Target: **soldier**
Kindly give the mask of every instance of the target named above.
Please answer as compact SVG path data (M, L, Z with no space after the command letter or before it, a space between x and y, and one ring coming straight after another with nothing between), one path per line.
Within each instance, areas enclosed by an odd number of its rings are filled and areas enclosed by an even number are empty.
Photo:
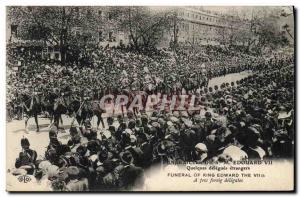
M120 173L120 181L121 187L125 190L132 190L132 189L141 187L143 185L144 177L144 170L141 168L134 165L134 160L132 155L129 151L125 151L125 152L120 153L120 158L123 164L123 168Z
M35 168L35 164L37 156L37 155L36 151L30 149L30 144L27 138L22 138L21 141L22 152L19 153L19 157L16 159L15 166L17 168L24 169L26 170L28 174L33 174Z

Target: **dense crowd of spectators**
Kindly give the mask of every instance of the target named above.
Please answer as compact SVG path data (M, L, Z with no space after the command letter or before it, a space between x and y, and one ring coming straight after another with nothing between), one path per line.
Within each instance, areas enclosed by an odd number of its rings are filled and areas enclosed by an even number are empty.
M65 65L55 62L43 61L31 55L23 55L20 51L14 62L22 62L16 77L12 74L8 76L8 98L13 100L19 98L19 94L31 94L34 92L56 92L54 93L64 92L66 88L76 94L82 95L86 94L98 99L105 92L119 92L123 89L138 90L154 90L165 93L169 93L178 87L187 89L189 90L205 86L210 78L241 71L247 70L254 61L258 62L254 57L238 54L234 56L229 56L221 55L215 51L209 53L210 58L203 58L201 53L190 53L189 51L179 50L175 53L167 50L161 50L149 55L139 53L124 49L119 49L111 48L105 49L101 48L96 50L87 50L79 56L78 62L66 63Z
M205 72L211 72L213 76L230 72L239 72L250 67L254 74L234 83L226 84L212 88L202 88L197 96L197 103L202 106L201 110L195 111L175 111L167 112L163 110L151 112L141 112L135 117L132 112L128 112L126 116L108 117L104 128L100 131L92 128L90 120L86 120L83 127L72 126L69 131L69 141L65 144L60 141L57 128L53 126L49 133L49 144L44 158L37 157L36 152L30 148L30 141L24 137L21 141L22 151L16 161L14 175L26 174L34 176L39 184L45 183L47 190L64 191L111 190L121 190L142 189L145 178L145 171L154 165L160 165L175 162L204 162L208 161L229 162L236 160L287 158L293 158L294 140L294 63L292 58L273 58L267 61L252 60L241 55L237 59L238 65L228 60L223 62L224 66L207 67L211 62L206 62ZM134 89L133 83L138 81L137 89L142 88L148 83L145 79L147 75L161 79L165 83L170 83L164 78L174 76L175 83L180 75L190 78L192 74L201 70L201 65L194 64L192 59L188 60L183 52L177 53L178 57L168 58L169 54L164 54L165 58L155 58L131 52L122 52L116 48L100 52L93 51L94 63L88 67L83 68L55 65L44 65L35 69L33 73L26 72L16 81L12 80L12 87L26 90L26 86L42 86L46 89L51 89L68 85L75 89L82 90L125 88ZM40 79L43 83L34 83ZM149 84L156 83L150 80Z

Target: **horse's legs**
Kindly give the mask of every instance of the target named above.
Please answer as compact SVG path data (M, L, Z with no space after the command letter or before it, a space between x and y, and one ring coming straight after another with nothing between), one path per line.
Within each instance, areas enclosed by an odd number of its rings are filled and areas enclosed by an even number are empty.
M25 122L25 129L27 129L28 120L30 119L29 115L28 118L26 115Z
M53 119L53 114L49 114L50 124L51 126Z
M54 115L54 124L57 128L58 130L59 124L59 114L54 113L53 117Z
M80 127L82 123L81 122L81 118L78 116L76 116L76 120L79 125Z
M38 118L38 114L36 113L35 112L34 116L37 129L36 131L39 132Z
M101 114L100 116L100 120L103 128L105 128L104 120L103 119Z
M60 113L59 117L61 124L62 126L63 124L62 113L61 115Z
M22 114L23 116L22 112L23 114L23 109L19 107L17 107L17 116L18 120L22 120Z
M101 114L96 113L97 119L97 129L99 126L101 121L101 123L103 128L105 128L104 122L102 117Z
M133 108L135 109L135 113L134 114L137 119L139 112L140 108L138 107Z
M123 118L124 116L124 105L121 105L121 110Z

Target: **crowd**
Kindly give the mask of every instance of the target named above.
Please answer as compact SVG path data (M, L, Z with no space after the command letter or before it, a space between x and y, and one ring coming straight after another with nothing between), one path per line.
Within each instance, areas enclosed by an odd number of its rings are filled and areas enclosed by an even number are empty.
M95 100L100 99L104 94L111 93L116 94L121 92L125 89L135 91L139 90L167 94L184 89L188 91L194 91L199 88L207 85L209 79L215 77L230 73L234 73L248 70L253 63L259 64L263 61L253 57L243 55L238 53L227 56L215 51L209 53L209 58L204 59L200 53L190 53L190 51L179 50L175 53L167 50L158 50L154 53L150 55L143 54L124 49L110 48L106 49L100 48L95 50L87 50L79 56L78 60L61 65L60 63L56 62L43 61L35 56L26 54L22 56L22 52L18 52L15 62L23 62L16 75L12 74L8 76L7 92L8 98L12 105L16 105L21 103L21 94L30 95L34 93L42 97L46 94L51 93L57 94L59 97L61 93L72 92L72 96L85 97L90 97Z
M163 110L151 112L140 112L138 116L134 116L132 112L128 112L127 116L107 117L105 129L99 131L92 128L90 120L86 120L83 127L72 126L69 131L70 135L67 143L62 143L58 136L57 128L53 126L49 132L49 144L43 158L39 158L34 150L30 149L30 142L26 137L21 140L22 151L16 161L14 175L26 174L34 176L38 183L46 183L49 190L59 191L128 190L142 188L146 170L155 165L169 164L175 162L204 162L208 161L229 162L234 160L292 158L294 147L294 63L292 58L278 59L274 58L267 61L253 63L248 59L241 67L235 66L204 68L212 73L222 73L221 70L240 71L250 66L254 74L234 83L226 84L212 88L200 88L197 101L203 108L198 111L175 111L167 112ZM116 48L99 53L91 52L96 61L90 67L78 68L46 65L33 73L23 73L28 76L17 78L23 82L11 81L18 90L27 88L16 85L41 85L45 89L51 89L68 85L80 91L82 89L89 90L105 88L128 88L128 84L132 85L129 89L135 89L131 82L126 82L126 77L134 82L143 83L139 88L148 83L143 78L148 74L162 79L167 83L165 78L182 73L184 77L190 77L197 69L190 59L191 65L185 64L187 56L181 55L174 58L154 59L150 57L130 52L120 52ZM223 64L231 64L229 60ZM42 83L34 83L41 79ZM175 83L179 77L175 76ZM180 64L175 67L176 62Z

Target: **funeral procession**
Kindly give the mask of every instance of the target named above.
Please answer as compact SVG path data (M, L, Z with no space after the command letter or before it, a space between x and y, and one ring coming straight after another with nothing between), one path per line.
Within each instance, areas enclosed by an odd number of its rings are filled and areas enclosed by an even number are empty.
M294 161L295 133L295 95L294 12L293 7L228 7L188 6L174 7L128 6L6 6L6 162L7 190L54 191L72 192L91 191L146 191L151 189L150 178L156 168L158 174L171 166L192 163L226 163L228 170L249 170L252 165L279 160ZM212 170L224 178L223 169L207 165L203 166L186 167L187 171L201 173L205 170ZM191 176L186 173L166 173L171 180L176 176Z

